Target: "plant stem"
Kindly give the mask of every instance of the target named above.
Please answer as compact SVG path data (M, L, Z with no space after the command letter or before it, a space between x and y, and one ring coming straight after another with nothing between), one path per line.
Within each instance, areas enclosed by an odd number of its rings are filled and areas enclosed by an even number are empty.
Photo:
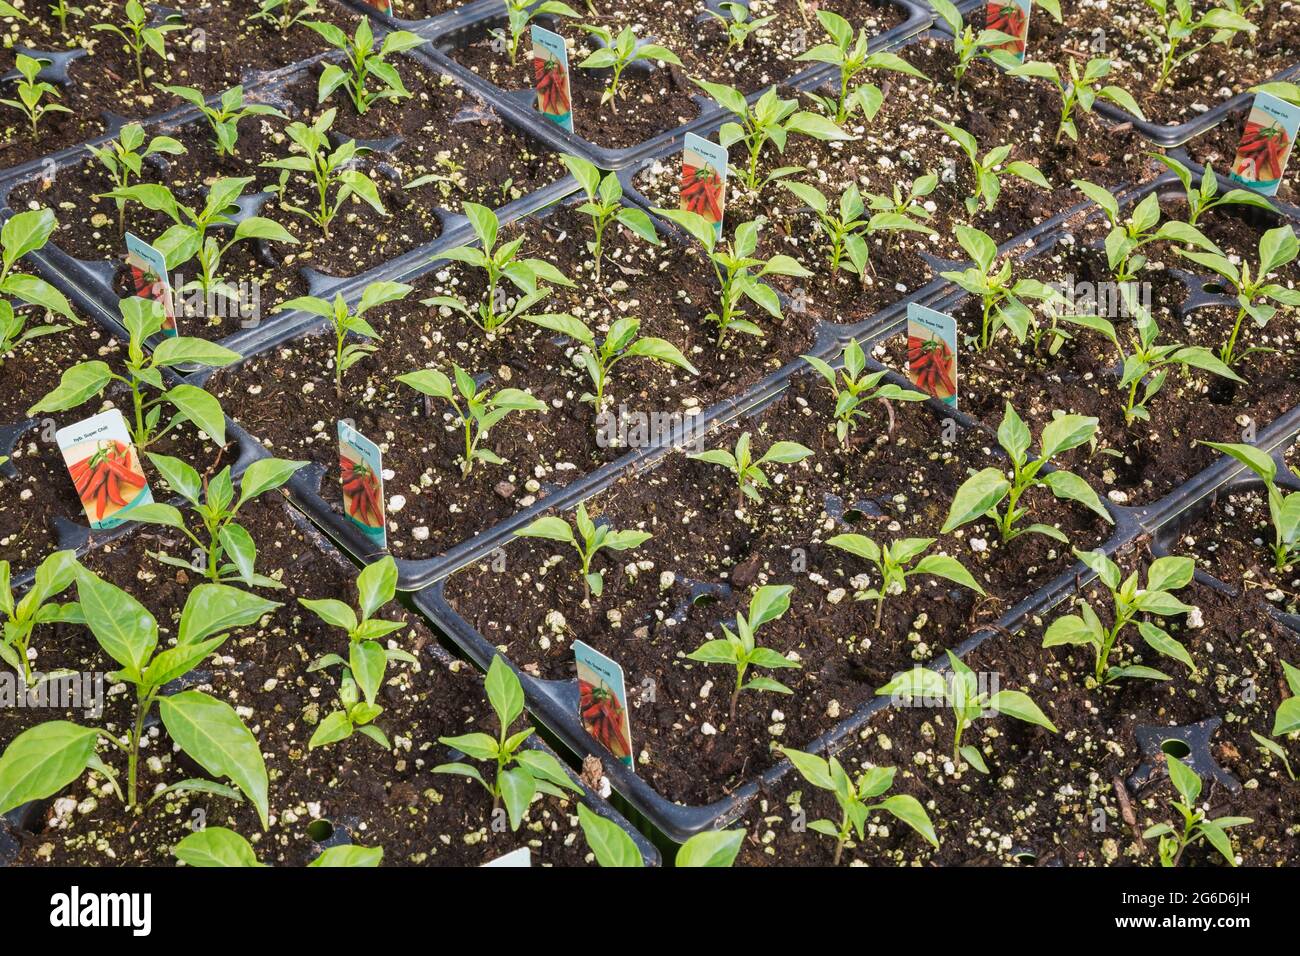
M128 755L128 785L127 804L129 808L134 808L137 804L137 781L140 743L143 732L145 719L153 699L146 694L138 691L137 710Z
M838 866L841 860L843 849L848 837L850 823L847 811L845 811L843 817L833 857L833 866Z
M1232 366L1235 355L1235 347L1242 323L1247 311L1243 308L1239 308L1229 340L1221 354L1221 358L1225 365Z

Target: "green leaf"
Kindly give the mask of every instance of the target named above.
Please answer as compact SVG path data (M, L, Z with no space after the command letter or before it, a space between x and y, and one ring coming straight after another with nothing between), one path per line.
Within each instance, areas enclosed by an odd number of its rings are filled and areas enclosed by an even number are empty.
M357 579L357 585L362 620L369 618L395 597L398 574L396 564L392 556L386 556L379 561L371 564L361 571Z
M225 827L211 826L190 834L176 844L172 852L181 861L190 866L201 868L261 867L252 847L243 836Z
M1084 505L1109 523L1113 523L1111 516L1096 493L1085 479L1069 471L1057 470L1044 475L1042 481L1058 499L1075 501Z
M350 606L343 602L336 599L309 599L299 598L300 603L311 611L328 624L344 629L350 634L357 629L359 623L356 614Z
M1164 655L1182 663L1195 673L1196 669L1194 662L1185 646L1171 636L1160 627L1142 620L1138 625L1139 631L1144 640L1151 648Z
M88 625L102 649L134 677L138 677L143 671L158 642L158 625L149 611L132 596L83 567L77 569L78 600Z
M353 675L367 702L374 706L387 664L387 657L382 646L374 641L352 642L350 647L349 665Z
M239 361L241 357L239 353L214 343L202 339L186 337L170 337L160 342L153 352L154 364L161 367L168 367L185 364L194 364L215 367L224 367Z
M912 828L936 848L940 845L933 825L923 806L913 796L898 794L887 798L878 806Z
M203 692L190 690L159 699L160 716L172 740L213 777L231 779L256 807L264 829L268 828L268 777L258 742L230 705Z
M287 482L295 472L306 466L307 462L274 458L266 458L253 461L244 472L240 480L240 505L256 498L267 491L281 486Z
M490 702L498 717L502 731L508 730L518 716L522 713L524 706L524 697L522 688L518 678L500 655L493 658L485 679L485 688Z
M780 751L789 759L796 769L807 781L820 789L834 791L835 787L831 777L829 765L826 760L819 756L790 748L781 747Z
M990 467L981 470L966 480L959 488L953 500L942 530L944 534L984 516L1005 497L1011 488L1010 483L1000 469Z
M108 365L101 361L93 361L78 364L64 371L57 386L26 411L27 416L33 416L43 412L57 412L79 407L102 392L111 380L111 371Z
M54 795L79 777L94 756L96 742L99 732L64 721L52 721L27 729L15 737L0 757L0 815L22 804Z
M219 402L213 395L196 386L188 384L175 385L164 397L187 419L213 439L216 444L222 445L226 444L225 417Z
M988 707L1000 713L1025 722L1043 727L1055 733L1057 729L1036 704L1023 692L1012 690L1003 690L989 697Z
M918 573L935 575L952 581L975 591L981 595L985 593L983 589L964 566L955 558L945 555L929 555L921 559L913 569L911 573Z
M601 867L637 868L644 866L644 861L632 838L618 825L588 809L584 804L578 804L579 821L587 842Z
M746 830L732 830L728 831L709 831L696 834L686 841L678 850L674 865L678 868L728 868L732 866L741 848L746 835Z
M518 537L532 537L568 543L574 543L572 530L567 522L557 517L551 516L537 519L526 527L516 532Z
M1171 755L1166 754L1166 764L1171 782L1185 804L1189 807L1194 807L1202 789L1202 784L1199 775L1178 758Z
M384 853L381 847L372 848L354 845L341 845L327 848L307 866L315 868L374 868L380 866Z
M749 622L754 631L764 624L781 617L788 610L793 587L789 585L766 585L757 589L751 599L749 609Z
M522 767L515 767L501 772L498 776L498 785L510 819L512 831L518 829L537 790L537 784L532 774Z

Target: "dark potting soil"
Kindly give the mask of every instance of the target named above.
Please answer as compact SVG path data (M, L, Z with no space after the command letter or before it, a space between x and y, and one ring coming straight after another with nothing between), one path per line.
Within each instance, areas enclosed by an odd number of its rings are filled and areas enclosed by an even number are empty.
M1174 552L1194 557L1201 569L1231 588L1245 591L1289 613L1300 613L1300 574L1294 565L1280 571L1276 567L1272 547L1276 539L1266 494L1259 487L1219 493L1213 503L1199 519L1188 524L1169 545Z
M1212 164L1215 170L1222 175L1228 175L1235 159L1248 110L1231 112L1223 122L1188 142L1184 147L1195 162L1201 165ZM1295 204L1298 198L1293 169L1288 165L1275 198L1280 202Z
M68 36L62 36L54 18L39 10L35 26L20 25L10 35L17 42L39 50L88 49L91 54L76 61L69 69L71 83L61 91L60 103L73 112L48 115L34 138L13 111L5 107L0 117L0 168L6 168L86 140L104 131L103 113L135 120L160 114L182 102L157 88L153 84L194 87L209 95L258 79L259 73L303 60L328 48L322 37L301 24L282 34L273 27L249 18L259 8L255 0L221 0L184 10L183 29L165 34L167 61L148 51L143 62L147 90L140 90L133 56L124 51L122 40L112 33L92 30L94 23L125 23L124 2L86 4L84 16L69 18ZM353 30L358 15L325 0L319 19Z
M1296 371L1297 334L1284 315L1270 326L1268 340L1279 352L1250 356L1237 371L1248 381L1243 386L1194 369L1189 376L1173 368L1163 388L1147 405L1151 420L1125 423L1124 411L1128 390L1118 388L1122 356L1100 334L1060 323L1072 337L1055 355L1050 354L1051 333L1047 330L1038 346L1031 339L1021 347L1005 329L988 350L976 351L982 320L981 302L967 297L953 310L963 340L970 342L959 361L961 409L996 429L1009 401L1037 434L1058 409L1100 418L1097 451L1079 463L1077 471L1100 493L1119 504L1148 504L1210 465L1218 455L1196 441L1238 441L1252 421L1261 428L1300 401L1300 383ZM1151 309L1163 332L1159 342L1203 346L1215 352L1226 340L1237 310L1201 308L1184 315L1179 309L1187 288L1168 272L1148 268L1140 280L1149 284ZM1071 243L1024 261L1015 275L1076 289L1083 283L1102 290L1111 279L1103 252ZM901 334L886 342L887 361L900 371L905 370L905 342ZM1128 350L1136 333L1128 316L1109 316ZM1075 305L1083 313L1094 307L1079 301ZM1250 342L1265 338L1252 327ZM1046 329L1051 319L1039 314Z
M798 0L767 0L751 4L751 18L775 17L756 31L739 51L728 51L725 29L714 17L698 24L704 3L649 9L619 1L571 23L562 19L549 25L571 41L570 59L576 133L605 148L631 147L698 114L691 94L703 94L692 79L725 83L747 93L784 81L813 64L794 60L799 54L821 40L823 32L814 15ZM683 66L668 65L647 77L630 68L623 74L627 87L623 104L600 105L600 94L606 83L606 70L588 71L578 68L588 51L588 42L577 23L604 26L615 34L631 24L641 39L650 39L677 54ZM456 60L507 91L532 88L529 37L523 36L516 64L488 31L504 28L504 21L491 21L468 42L450 51ZM878 0L832 0L821 5L847 17L855 27L876 36L903 21L903 9Z
M307 748L316 723L336 708L337 669L307 673L307 666L326 653L346 653L347 636L298 606L298 598L337 597L355 604L355 570L335 553L322 553L318 537L291 519L284 503L273 497L250 504L240 515L259 545L258 568L286 585L258 593L283 605L256 625L238 631L194 673L194 684L236 707L260 742L271 780L271 829L263 834L252 806L206 795L170 796L139 814L127 812L98 775L88 773L54 799L44 816L45 828L27 837L19 864L90 865L174 865L170 850L198 820L209 826L228 826L252 840L261 863L304 866L322 850L308 831L319 821L348 834L353 844L385 848L385 865L479 865L527 844L541 864L581 865L587 854L572 802L546 798L534 804L520 832L495 832L490 825L491 798L478 784L461 777L431 773L434 766L452 759L437 739L476 730L498 732L480 677L470 665L433 655L438 641L422 620L394 603L379 611L381 617L408 621L389 640L421 659L419 671L406 664L390 666L380 697L384 711L377 721L396 748L390 754L362 734L314 751ZM160 535L140 533L85 558L86 566L141 599L160 622L165 638L200 575L160 564L148 551L187 552L189 543L164 530ZM37 632L40 666L102 672L112 666L85 627L61 625ZM174 752L157 724L141 757L142 795L183 778L204 775L183 753ZM4 743L34 724L64 715L34 709L7 709L0 721ZM102 725L120 732L133 718L132 696L120 690L107 697ZM84 725L92 719L77 710L65 716ZM119 754L105 752L105 761L121 770Z
M317 224L284 208L272 194L259 212L281 224L300 241L297 245L245 242L231 248L222 262L222 277L242 284L253 313L247 317L229 300L196 301L196 315L183 321L185 333L217 339L269 315L278 303L308 291L300 270L306 266L331 276L352 276L438 237L443 229L437 208L459 209L465 200L498 206L560 178L564 167L447 78L404 58L398 65L413 99L374 106L362 117L341 93L318 107L316 69L303 76L272 102L290 119L310 123L327 107L338 108L333 128L358 139L404 136L396 151L366 155L360 166L376 181L387 215L381 216L355 196L343 206L327 239ZM286 122L274 117L251 117L241 122L238 156L218 157L206 121L149 132L177 137L187 152L151 167L141 181L166 183L180 201L201 209L211 180L220 177L255 177L244 195L273 189L280 173L259 164L289 155L291 143L282 130ZM12 200L17 207L53 203L62 224L54 242L64 251L80 259L123 261L125 253L113 200L93 198L113 187L103 166L92 157L48 180L38 179L17 189ZM127 229L149 242L164 233L172 221L133 202L127 209ZM300 177L289 182L289 202L315 209L314 186ZM174 271L175 288L199 276L192 262ZM129 276L124 264L115 280L121 296L131 295ZM406 185L426 174L443 179L409 189Z
M443 14L467 5L466 0L395 0L393 13L395 17L407 20L420 20Z
M1037 84L1014 84L991 64L976 64L956 93L950 80L954 59L949 45L929 38L902 48L898 53L934 82L893 72L869 71L861 77L885 91L884 104L873 120L863 124L859 113L848 127L857 140L829 143L793 136L783 154L767 146L759 166L764 171L785 166L805 167L790 179L814 184L834 205L845 188L856 183L865 198L874 193L892 199L895 186L907 191L916 179L930 172L941 177L938 187L922 200L936 235L879 233L869 238L873 274L861 283L846 270L830 281L827 244L811 211L775 181L755 195L747 192L734 176L729 180L724 231L761 214L770 217L759 255L780 251L794 256L820 276L815 305L829 320L857 321L916 290L938 274L921 255L950 259L967 258L954 237L957 223L972 224L1003 243L1082 200L1070 181L1081 177L1109 186L1141 182L1153 175L1142 155L1142 146L1131 131L1110 132L1110 124L1093 114L1080 117L1081 141L1054 144L1059 108L1057 93ZM1002 144L1016 144L1008 160L1026 160L1037 166L1053 187L1048 191L1008 176L995 208L970 217L963 202L975 187L970 165L961 149L929 121L936 117L974 133L983 153ZM680 162L675 158L653 165L637 179L637 187L657 205L677 207ZM746 166L748 149L740 143L730 148L732 164Z
M945 445L942 424L928 408L896 403L893 431L881 407L843 449L829 429L830 395L810 375L794 379L788 395L755 417L709 438L708 447L732 447L741 430L752 431L756 454L776 440L799 441L816 453L800 464L768 468L773 486L738 516L736 483L718 467L675 455L650 472L622 481L588 503L593 518L619 530L648 530L654 536L635 551L601 554L592 565L606 576L603 595L587 601L573 553L553 542L524 539L507 547L503 558L467 568L449 579L447 596L458 612L516 663L539 676L559 679L573 676L571 641L579 638L620 662L633 693L632 735L638 773L667 798L693 804L709 802L772 765L774 744L801 746L849 715L899 670L941 654L1070 566L1070 552L1043 536L1028 535L1003 546L986 520L939 536L952 496L969 471L992 464L990 435L960 431ZM749 691L741 695L735 720L727 713L734 672L684 659L747 607L752 587L767 583L793 585L792 610L759 630L757 642L801 663L801 668L766 672L794 689L794 696ZM937 536L933 550L961 559L986 590L988 597L935 578L914 578L908 593L887 599L880 629L875 626L875 602L856 602L853 593L880 583L868 563L824 544L834 533L864 533L885 544L903 537ZM1095 547L1110 527L1086 511L1034 492L1027 503L1037 519L1059 525L1080 547ZM693 584L732 587L691 602ZM653 691L636 701L637 689Z
M427 309L417 302L432 295L457 295L474 304L486 294L485 279L462 266L451 264L422 278L408 299L367 316L382 337L379 350L347 371L342 399L334 392L332 333L290 344L221 373L209 384L229 414L281 456L313 459L327 466L324 493L335 504L341 501L337 477L336 420L347 417L384 449L390 504L390 549L400 557L429 557L472 535L626 451L610 444L610 431L597 429L593 405L579 401L591 385L573 359L573 343L520 321L490 336L449 309ZM534 310L573 313L602 337L610 322L626 314L641 318L641 333L673 342L700 371L698 377L642 359L620 361L608 390L613 408L648 414L697 411L750 385L810 347L813 334L805 316L791 312L784 322L754 317L767 333L762 340L734 333L719 350L715 327L703 321L716 299L716 280L694 251L670 241L657 248L628 233L608 230L601 282L597 283L583 245L591 232L590 220L567 207L502 230L501 243L524 234L520 256L545 258L578 284L573 289L559 287ZM504 467L478 462L466 481L457 462L464 449L463 430L447 404L425 398L395 377L427 366L451 374L453 362L475 375L489 376L488 388L524 388L548 406L548 413L515 413L493 429L483 444L508 462ZM401 511L391 510L395 494L405 499Z
M1176 68L1164 88L1157 90L1162 55L1158 46L1141 28L1157 29L1158 15L1142 0L1112 0L1104 6L1068 1L1061 4L1064 24L1056 24L1046 12L1036 11L1031 19L1028 59L1051 61L1064 70L1070 57L1082 62L1102 54L1116 63L1107 81L1123 87L1134 96L1147 119L1160 125L1186 122L1294 64L1300 51L1300 25L1294 5L1286 0L1269 0L1244 15L1259 28L1254 37L1239 35L1229 44L1212 44ZM1184 51L1206 42L1214 31L1203 29L1181 43ZM1192 5L1196 19L1215 6L1207 0L1195 0ZM973 22L984 23L983 10L976 14Z
M952 759L953 720L947 708L899 707L884 710L837 756L852 776L871 766L897 767L893 793L908 793L924 803L942 844L937 851L910 829L885 813L871 814L866 841L849 843L842 865L1158 865L1156 841L1139 838L1146 827L1179 818L1169 802L1177 798L1158 754L1154 774L1138 787L1127 782L1144 761L1134 731L1139 725L1182 726L1218 716L1224 721L1211 738L1211 751L1218 764L1243 784L1239 793L1205 779L1200 800L1212 816L1248 816L1255 822L1230 832L1243 865L1294 865L1300 857L1294 788L1279 760L1263 751L1249 733L1268 734L1286 690L1279 659L1296 660L1297 635L1280 627L1254 599L1233 599L1196 584L1178 593L1182 600L1199 608L1203 625L1193 629L1189 617L1163 619L1199 666L1197 673L1150 652L1134 633L1122 636L1117 659L1155 666L1174 678L1167 682L1134 680L1096 689L1086 683L1094 663L1089 648L1040 648L1043 629L1061 609L1021 635L992 638L966 658L975 673L996 676L999 688L1025 690L1059 729L1057 734L1000 715L975 722L962 739L979 747L992 773L987 777ZM819 817L841 822L834 799L793 772L756 802L750 815L737 824L750 832L737 865L830 865L835 841L804 827ZM1205 843L1186 851L1181 866L1223 866L1223 859ZM1105 624L1111 620L1095 594L1088 594Z

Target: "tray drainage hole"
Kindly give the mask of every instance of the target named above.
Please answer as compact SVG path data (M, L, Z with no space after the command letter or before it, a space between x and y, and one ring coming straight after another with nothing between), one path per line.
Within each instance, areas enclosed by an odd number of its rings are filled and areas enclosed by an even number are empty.
M1182 740L1174 739L1169 739L1162 742L1160 746L1161 751L1168 756L1174 757L1180 759L1185 759L1190 755L1191 750L1188 744Z
M1031 851L1021 851L1013 854L1013 858L1020 866L1035 866L1038 858L1037 854Z
M716 603L718 599L716 595L710 593L706 593L695 597L692 601L692 605L699 607L707 607Z
M335 831L331 821L324 819L317 819L310 823L307 828L307 835L316 843L321 844L330 839L333 835Z

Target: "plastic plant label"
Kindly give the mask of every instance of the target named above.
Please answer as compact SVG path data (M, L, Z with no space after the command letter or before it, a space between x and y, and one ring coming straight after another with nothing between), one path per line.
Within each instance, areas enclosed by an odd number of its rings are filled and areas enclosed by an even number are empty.
M1030 14L1033 0L989 0L986 7L986 27L1018 38L1014 43L1008 43L998 48L1010 53L1020 61L1024 62L1028 38Z
M955 408L957 404L957 324L953 317L914 303L909 303L907 320L908 350L908 377L917 388Z
M616 758L627 766L633 767L630 719L627 709L626 686L622 667L613 660L580 641L574 641L574 648L579 689L579 714L583 728Z
M167 336L178 336L174 295L172 290L164 256L158 249L128 232L125 237L128 255L126 261L131 273L132 287L136 296L158 301L162 306L164 314L162 333Z
M111 529L128 520L131 509L153 501L140 459L120 410L111 409L56 431L56 441L93 531Z
M691 132L686 132L682 159L682 167L679 191L679 208L698 214L714 224L717 234L721 236L725 204L725 193L729 159L727 149Z
M367 0L368 4L376 10L390 16L394 15L394 10L392 0Z
M574 132L568 56L564 38L535 24L531 29L533 73L537 92L537 109L547 118L570 133Z
M386 548L385 498L383 485L382 454L379 447L343 420L338 423L339 457L345 516L381 550Z
M530 848L525 846L483 864L481 868L494 867L520 867L527 868L531 867L531 855Z
M1247 119L1232 167L1231 178L1234 182L1268 196L1276 195L1300 124L1300 108L1265 92L1258 92L1255 97Z

